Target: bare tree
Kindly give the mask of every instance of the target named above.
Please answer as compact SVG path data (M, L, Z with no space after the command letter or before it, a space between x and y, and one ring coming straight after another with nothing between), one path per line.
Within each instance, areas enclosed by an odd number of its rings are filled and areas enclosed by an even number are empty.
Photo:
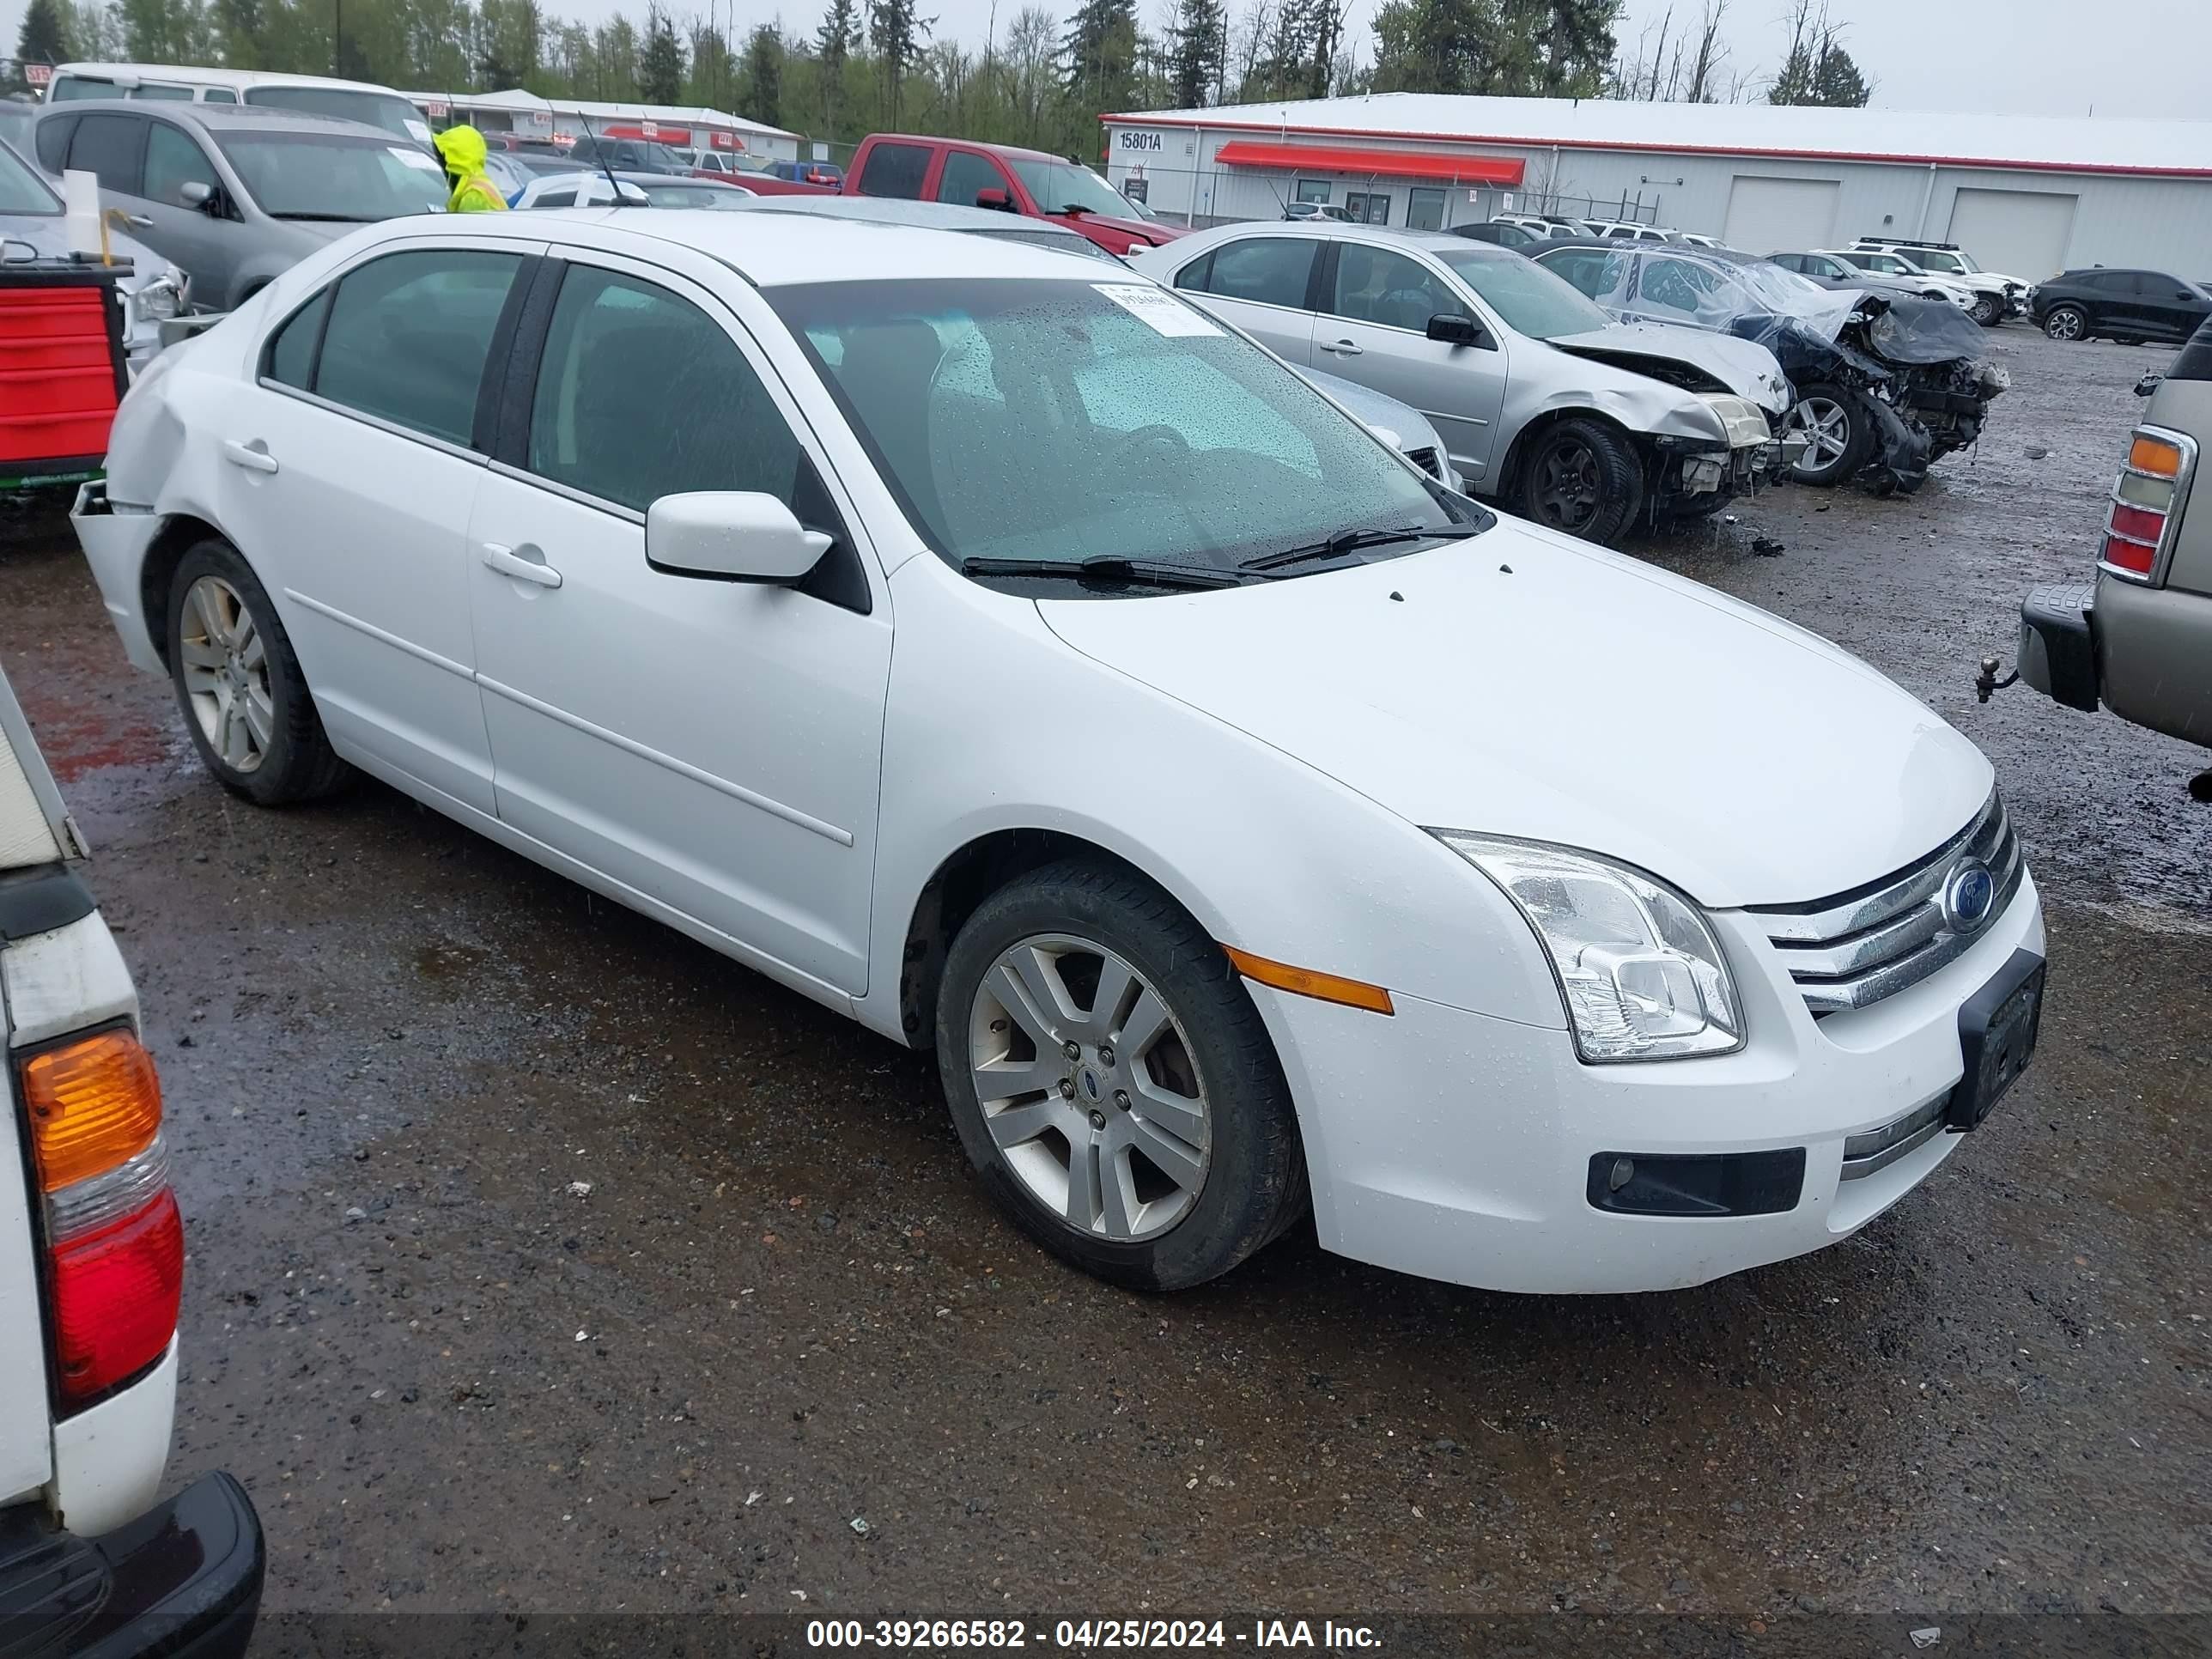
M1719 33L1729 8L1729 0L1706 0L1698 28L1697 50L1686 92L1686 101L1699 103L1721 101L1716 94L1722 70L1730 48Z

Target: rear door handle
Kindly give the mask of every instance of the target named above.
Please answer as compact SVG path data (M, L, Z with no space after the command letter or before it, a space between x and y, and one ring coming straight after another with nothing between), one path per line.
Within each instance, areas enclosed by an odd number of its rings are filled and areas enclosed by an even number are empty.
M524 556L515 550L501 544L486 543L483 545L482 553L483 564L496 573L550 588L559 588L563 581L561 574L544 562L542 554L535 559ZM535 548L527 548L528 552L538 552Z
M1363 355L1364 348L1347 338L1333 343L1323 343L1319 349L1340 356L1352 356Z
M222 444L223 457L231 463L247 470L273 475L279 471L279 463L269 452L265 441L257 439L250 441L227 440Z

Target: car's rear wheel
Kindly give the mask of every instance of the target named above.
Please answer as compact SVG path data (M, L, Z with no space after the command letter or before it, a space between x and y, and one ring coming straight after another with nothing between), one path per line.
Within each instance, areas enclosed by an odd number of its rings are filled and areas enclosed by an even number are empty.
M1596 422L1571 418L1553 427L1540 434L1522 469L1519 491L1523 515L1547 526L1590 541L1609 545L1625 531L1641 505L1644 493L1643 470L1635 450L1623 435Z
M1823 383L1807 385L1798 403L1790 410L1785 427L1786 434L1805 437L1808 445L1803 459L1790 469L1796 482L1817 487L1830 487L1848 480L1864 467L1875 440L1870 419L1856 394L1844 388Z
M942 1083L963 1146L987 1187L1031 1238L1071 1262L1113 1282L1143 1289L1183 1289L1230 1271L1302 1215L1308 1189L1293 1109L1272 1044L1247 992L1219 948L1175 902L1142 878L1105 863L1072 860L1028 872L986 900L963 925L946 957L935 1036Z
M240 555L228 543L210 538L187 550L173 578L168 599L166 641L173 682L190 735L206 767L225 787L259 805L280 805L327 794L347 780L351 770L331 750L288 635L264 589Z
M1975 322L1984 327L1993 327L2002 320L2003 307L1996 299L1986 295L1978 295L1968 313Z
M2088 318L2084 309L2071 304L2060 304L2051 307L2045 315L2043 330L2049 338L2063 342L2075 342L2086 338L2088 330Z

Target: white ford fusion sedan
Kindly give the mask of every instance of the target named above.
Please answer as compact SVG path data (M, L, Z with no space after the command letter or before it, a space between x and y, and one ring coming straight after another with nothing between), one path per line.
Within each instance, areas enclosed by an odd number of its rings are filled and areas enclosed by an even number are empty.
M1248 340L1143 279L1058 252L945 233L799 216L617 211L395 220L335 242L142 377L116 417L107 481L79 500L76 525L131 659L169 677L203 761L228 789L271 805L327 792L356 769L902 1042L935 1048L951 1116L983 1182L1030 1235L1076 1264L1129 1285L1179 1288L1221 1274L1312 1211L1322 1243L1352 1257L1468 1285L1541 1292L1686 1286L1842 1239L1932 1173L2014 1079L2035 1039L2044 973L2041 909L1983 757L1922 704L1831 645L1695 584L1502 517L1442 488Z

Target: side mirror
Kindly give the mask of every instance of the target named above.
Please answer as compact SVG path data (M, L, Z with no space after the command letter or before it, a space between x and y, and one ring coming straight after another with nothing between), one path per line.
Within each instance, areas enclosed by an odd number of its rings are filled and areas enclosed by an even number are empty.
M1487 337L1481 325L1472 317L1461 313L1438 313L1430 317L1425 331L1428 339L1454 346L1483 346L1487 344Z
M179 196L182 204L213 216L220 216L222 211L219 193L216 187L201 181L189 181L179 186Z
M1399 434L1394 429L1377 423L1369 422L1365 425L1371 434L1395 451L1403 451L1403 442Z
M977 191L974 204L977 208L1013 212L1013 204L1009 192L1003 188L988 187Z
M812 570L832 544L830 535L804 528L788 507L774 495L748 492L693 492L664 496L652 502L647 514L645 548L648 566L662 573L732 581L778 585L795 584Z

